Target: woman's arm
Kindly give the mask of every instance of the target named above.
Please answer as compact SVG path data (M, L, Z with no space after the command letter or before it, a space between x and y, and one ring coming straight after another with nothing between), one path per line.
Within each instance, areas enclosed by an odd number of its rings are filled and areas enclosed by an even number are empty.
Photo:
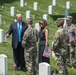
M49 42L49 34L48 29L45 29L45 40L46 38L45 46L48 46L49 45L48 40Z

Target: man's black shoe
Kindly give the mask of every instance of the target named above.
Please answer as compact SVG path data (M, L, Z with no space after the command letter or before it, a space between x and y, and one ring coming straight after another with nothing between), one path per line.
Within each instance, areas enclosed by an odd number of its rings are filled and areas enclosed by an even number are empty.
M21 68L21 71L26 72L27 70L25 68Z
M20 71L20 68L16 68L15 71Z

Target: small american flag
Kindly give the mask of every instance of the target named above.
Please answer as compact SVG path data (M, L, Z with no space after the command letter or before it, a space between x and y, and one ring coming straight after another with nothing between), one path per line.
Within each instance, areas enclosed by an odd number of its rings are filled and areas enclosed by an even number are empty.
M75 43L76 41L76 33L75 35Z
M76 38L75 34L72 32L70 32L69 35L69 42L75 42Z

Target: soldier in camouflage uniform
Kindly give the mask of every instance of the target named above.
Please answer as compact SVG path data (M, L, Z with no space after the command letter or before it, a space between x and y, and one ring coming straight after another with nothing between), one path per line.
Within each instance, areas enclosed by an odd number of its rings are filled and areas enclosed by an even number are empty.
M55 34L54 38L53 49L55 53L57 63L57 67L58 69L59 75L68 75L67 65L66 61L67 49L67 32L66 34L67 31L63 28L63 24L64 22L63 18L58 18L57 21L57 25L58 29Z
M72 63L70 64L74 67L76 62L75 55L75 45L76 41L75 38L76 32L76 28L74 24L72 24L72 21L73 17L71 16L67 16L66 23L67 21L67 26L66 27L68 31L69 37L68 50L67 58L68 56L67 60L68 58L67 62Z
M28 28L24 34L22 42L22 46L24 47L24 55L26 63L26 68L28 69L29 75L36 75L36 64L37 50L36 43L37 41L38 33L36 29L32 27L32 19L30 18L28 18L26 24L27 22Z

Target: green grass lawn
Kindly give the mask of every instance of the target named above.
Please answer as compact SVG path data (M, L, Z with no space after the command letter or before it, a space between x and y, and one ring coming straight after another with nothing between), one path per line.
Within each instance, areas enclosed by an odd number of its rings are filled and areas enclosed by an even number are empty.
M33 24L37 23L41 20L39 19L42 19L43 14L48 14L48 21L49 33L50 31L49 40L50 46L51 48L51 43L53 39L55 31L57 30L56 23L56 19L59 17L64 17L64 13L66 8L65 5L66 5L66 1L69 1L67 0L57 0L57 5L53 7L53 13L54 14L50 15L48 13L48 6L52 4L52 0L24 0L27 2L27 6L23 7L20 7L20 3L18 2L21 0L0 0L0 15L2 15L2 25L0 25L0 29L3 29L4 31L4 36L5 34L8 29L10 25L14 20L15 17L11 17L10 14L10 7L13 6L14 6L16 10L15 12L20 11L18 12L22 13L23 19L23 21L26 21L25 16L26 18L25 14L27 10L30 10L31 14L31 18L34 14L35 19L34 17L34 22ZM4 40L4 43L0 43L0 54L4 54L7 55L8 59L8 75L26 75L28 74L20 71L15 72L13 69L13 54L11 44L11 35L10 38L8 40ZM75 0L69 0L71 3L71 9L69 10L69 14L73 16L74 20L73 18L73 23L76 24L76 4ZM51 68L51 70L55 70L56 68L56 61L55 63L54 58L50 57L50 60L51 64L50 62ZM72 70L71 68L68 68L69 72L69 75L76 75L76 69ZM34 2L38 2L38 10L36 11L33 10L33 4ZM2 8L2 5L4 5L4 8Z

